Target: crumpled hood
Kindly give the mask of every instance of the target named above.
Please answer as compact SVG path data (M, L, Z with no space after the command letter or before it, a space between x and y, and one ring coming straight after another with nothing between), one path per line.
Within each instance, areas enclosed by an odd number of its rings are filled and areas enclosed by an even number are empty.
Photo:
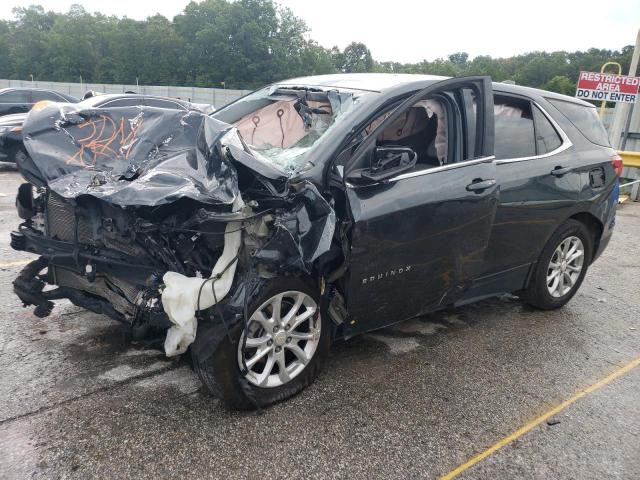
M53 104L41 110L30 112L23 126L23 140L30 157L18 161L18 167L27 180L37 186L48 185L50 189L65 198L74 198L84 195L89 195L120 206L153 206L170 203L184 197L210 204L232 204L239 194L237 172L221 141L234 127L199 112L188 112L147 107L94 108L83 109L74 104ZM235 142L235 148L242 147L242 142Z

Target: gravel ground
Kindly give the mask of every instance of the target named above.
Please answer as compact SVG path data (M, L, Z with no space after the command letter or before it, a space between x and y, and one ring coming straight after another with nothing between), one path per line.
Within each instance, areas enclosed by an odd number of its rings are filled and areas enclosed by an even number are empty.
M541 414L640 355L640 255L640 204L623 205L618 212L618 228L607 251L592 267L581 290L563 310L542 313L523 306L513 297L503 297L405 322L379 332L334 345L330 361L316 383L296 397L266 410L263 414L230 412L204 391L185 359L168 360L161 352L130 343L123 325L62 302L50 317L38 320L13 294L9 285L28 255L10 250L7 234L18 222L12 206L20 175L6 168L0 170L0 285L4 286L0 307L0 478L161 478L190 476L208 478L431 478L443 475ZM640 478L640 368L636 368L576 402L463 473L462 478Z

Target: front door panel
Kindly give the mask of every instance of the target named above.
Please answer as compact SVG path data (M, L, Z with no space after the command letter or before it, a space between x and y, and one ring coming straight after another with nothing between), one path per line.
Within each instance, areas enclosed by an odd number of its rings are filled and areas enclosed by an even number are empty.
M353 323L347 326L347 335L388 325L450 303L461 297L473 278L482 271L485 253L498 200L498 184L481 191L470 191L466 188L476 179L496 179L495 166L490 160L452 166L442 171L435 171L378 185L348 189L348 197L355 224L352 236L352 248L347 293L347 306Z

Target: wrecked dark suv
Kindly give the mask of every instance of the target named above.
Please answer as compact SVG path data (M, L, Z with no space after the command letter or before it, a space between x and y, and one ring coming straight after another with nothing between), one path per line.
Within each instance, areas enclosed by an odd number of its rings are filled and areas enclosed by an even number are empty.
M250 94L211 115L147 107L89 108L58 104L30 113L22 131L28 154L17 163L26 181L19 189L16 204L23 222L11 236L12 247L39 255L17 276L13 287L25 306L34 305L36 316L48 316L56 299L68 299L74 304L126 323L134 339L162 339L167 356L190 352L195 369L207 388L235 408L257 408L288 397L311 383L320 370L334 338L344 339L425 313L512 291L531 305L548 310L561 307L577 292L589 266L606 246L613 231L620 165L591 104L553 93L492 82L487 76L450 79L426 76L361 74L312 77L285 81Z

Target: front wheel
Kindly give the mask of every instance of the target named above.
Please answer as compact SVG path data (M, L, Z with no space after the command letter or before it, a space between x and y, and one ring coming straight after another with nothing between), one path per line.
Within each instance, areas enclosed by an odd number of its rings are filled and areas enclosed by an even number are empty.
M545 246L528 285L524 293L525 302L535 307L546 310L559 308L565 305L578 290L586 274L592 255L592 237L590 232L584 224L574 220L568 220L556 230Z
M267 406L294 395L313 382L323 365L329 351L331 335L331 324L320 313L320 303L319 292L302 280L293 277L273 280L257 298L249 302L249 319L246 330L241 322L230 330L231 341L225 338L221 341L213 354L205 361L201 361L194 355L194 368L207 388L233 409L250 409ZM240 375L246 366L246 376Z

